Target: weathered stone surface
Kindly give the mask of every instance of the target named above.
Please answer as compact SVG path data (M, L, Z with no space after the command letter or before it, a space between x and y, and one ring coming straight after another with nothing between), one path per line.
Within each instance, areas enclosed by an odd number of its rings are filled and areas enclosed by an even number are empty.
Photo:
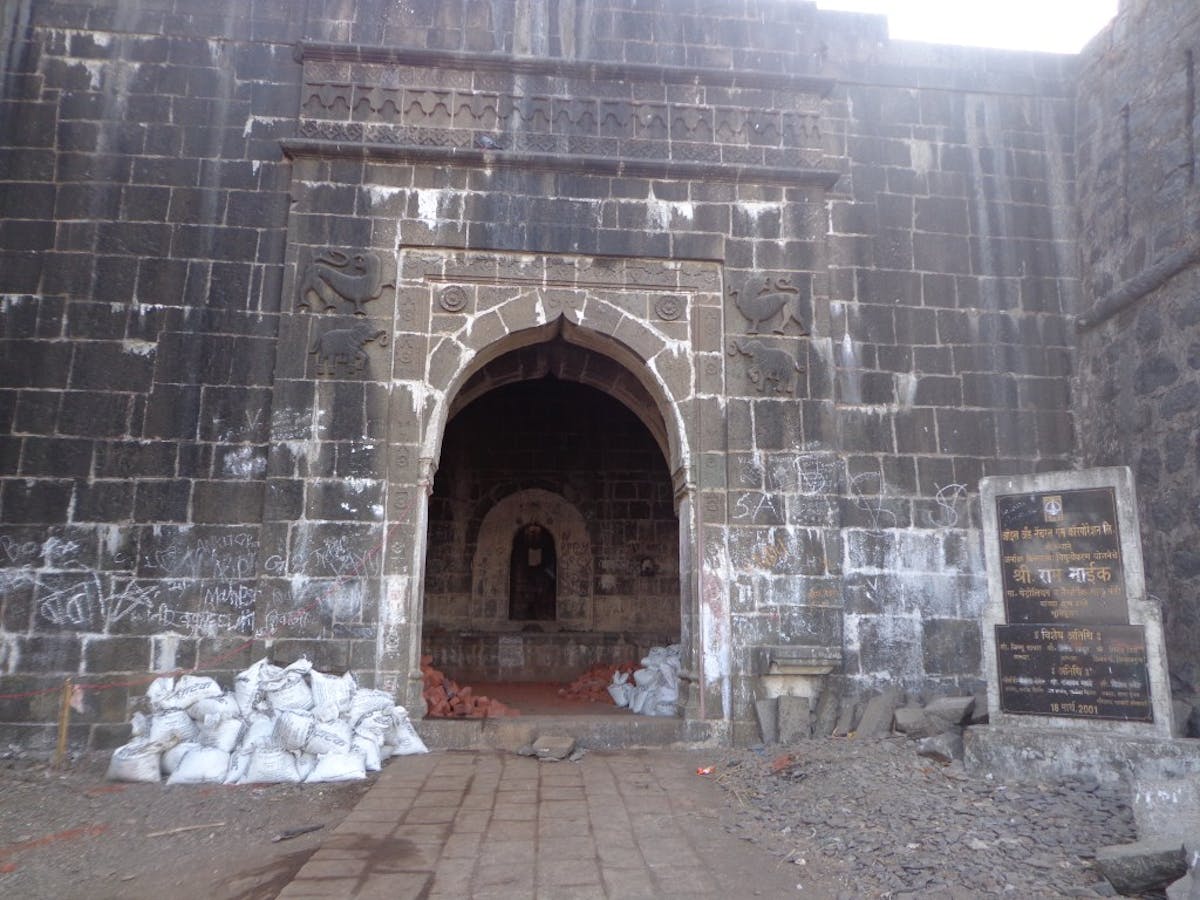
M892 687L868 700L856 729L857 737L874 737L884 735L891 731L895 712L900 699L901 693L899 689Z
M1162 888L1184 875L1188 869L1183 841L1174 839L1153 839L1132 844L1103 847L1096 851L1096 865L1118 892L1129 895Z
M755 701L755 710L761 737L764 743L773 743L778 740L779 704L776 698Z
M1200 838L1200 774L1176 777L1139 776L1135 778L1132 785L1133 801L1132 805L1140 839L1174 837L1183 839Z
M778 697L778 737L781 742L787 743L811 737L811 714L809 697L785 696Z

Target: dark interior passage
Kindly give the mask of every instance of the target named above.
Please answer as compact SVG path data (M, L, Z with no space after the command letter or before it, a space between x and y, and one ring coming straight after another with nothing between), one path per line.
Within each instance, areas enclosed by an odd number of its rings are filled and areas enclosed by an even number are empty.
M660 447L640 417L601 389L556 376L565 369L577 371L593 356L608 370L611 362L579 348L552 345L519 351L492 363L493 371L534 372L536 377L512 381L476 395L448 424L430 503L425 585L423 649L450 678L477 686L493 682L567 682L597 663L619 663L641 658L650 647L680 640L679 535L669 474Z

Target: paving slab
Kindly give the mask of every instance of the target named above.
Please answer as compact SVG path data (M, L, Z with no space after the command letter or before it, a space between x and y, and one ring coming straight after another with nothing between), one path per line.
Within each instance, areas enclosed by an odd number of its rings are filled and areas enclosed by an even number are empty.
M743 896L800 897L794 870L762 850L726 834L719 817L727 798L712 778L696 775L696 769L712 760L699 751L655 750L592 751L579 762L548 762L496 750L442 751L391 760L365 797L312 856L278 896L283 900L292 898L453 897L462 900L490 898L670 898L729 897L730 885L738 885Z

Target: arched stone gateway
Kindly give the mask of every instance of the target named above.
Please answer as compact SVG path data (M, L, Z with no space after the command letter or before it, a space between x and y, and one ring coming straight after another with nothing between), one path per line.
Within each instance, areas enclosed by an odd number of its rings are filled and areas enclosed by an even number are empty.
M427 335L396 335L398 357L411 344L429 363L414 378L393 381L392 419L415 415L420 425L418 468L395 466L391 480L397 486L417 475L419 506L432 490L448 422L472 403L507 385L547 376L596 388L634 414L667 464L668 497L676 522L676 545L666 565L678 595L669 622L639 632L685 643L685 681L698 682L707 666L715 698L722 695L720 658L729 651L713 642L727 639L728 623L712 628L712 618L728 618L720 598L710 600L702 630L697 576L683 560L701 558L696 548L694 451L702 417L698 366L707 358L694 344L702 311L720 307L720 275L716 266L652 260L623 260L415 249L402 251L397 267L401 297L432 312ZM391 575L383 610L380 670L387 671L403 656L416 665L424 631L428 650L434 641L422 619L430 615L432 625L485 627L496 650L463 650L471 660L460 659L442 642L440 655L499 673L499 634L520 632L520 625L507 620L509 565L514 530L533 521L549 529L559 550L558 616L542 630L612 636L648 620L634 615L627 621L598 612L592 596L596 582L604 592L611 574L597 573L586 522L569 501L546 490L516 490L486 511L475 544L468 609L455 616L453 591L443 592L432 610L426 603L429 517L427 505L399 529L412 552L407 567L413 576ZM603 657L603 650L582 651L577 638L558 642L575 666ZM685 702L709 714L701 692L684 692ZM708 336L708 360L717 359L722 336ZM636 640L622 645L627 655L646 649ZM652 572L661 564L645 556Z

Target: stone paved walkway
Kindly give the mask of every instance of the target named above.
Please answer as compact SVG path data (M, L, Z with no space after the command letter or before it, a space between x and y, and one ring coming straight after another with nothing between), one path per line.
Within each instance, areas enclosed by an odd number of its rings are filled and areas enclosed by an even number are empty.
M720 787L695 772L708 758L695 752L652 750L589 753L579 762L543 762L498 751L448 752L394 759L358 805L306 863L279 898L480 898L543 898L557 900L768 896L774 898L798 896L794 868L729 835L717 819L723 799Z

